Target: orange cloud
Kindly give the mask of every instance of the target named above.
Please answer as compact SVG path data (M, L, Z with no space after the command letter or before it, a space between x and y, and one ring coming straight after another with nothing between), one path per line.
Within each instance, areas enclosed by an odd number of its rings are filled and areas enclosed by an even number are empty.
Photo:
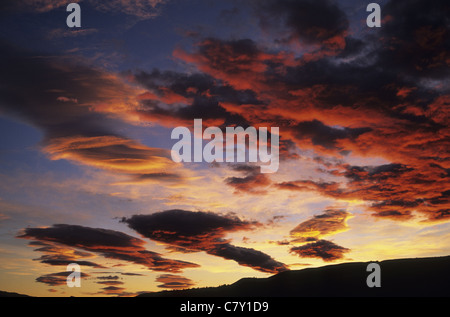
M195 285L195 283L191 280L187 278L181 276L170 274L161 274L163 275L159 275L156 279L157 283L158 282L162 284L158 285L159 288L176 289L184 289L189 288Z
M170 151L163 149L147 147L131 140L114 136L100 136L94 137L72 136L73 137L54 138L45 146L44 150L53 160L64 159L70 160L87 165L123 173L135 173L146 174L162 172L175 166L174 162L170 159Z
M323 237L341 232L348 230L346 220L350 218L351 214L345 210L333 209L327 209L321 215L316 215L312 218L303 222L293 229L290 233L295 242L302 241L309 238L319 239Z

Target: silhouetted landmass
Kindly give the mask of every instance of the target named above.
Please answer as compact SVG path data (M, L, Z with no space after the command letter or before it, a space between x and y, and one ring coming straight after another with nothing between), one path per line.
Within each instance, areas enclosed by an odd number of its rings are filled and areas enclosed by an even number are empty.
M12 292L0 291L0 297L30 297L30 296L22 294Z
M450 297L450 256L441 257L389 260L377 262L381 268L381 288L369 288L366 283L367 277L372 273L366 271L369 262L348 263L298 270L286 271L267 278L244 278L230 285L182 290L147 293L138 296L143 297L350 297L370 297L374 296L385 297Z

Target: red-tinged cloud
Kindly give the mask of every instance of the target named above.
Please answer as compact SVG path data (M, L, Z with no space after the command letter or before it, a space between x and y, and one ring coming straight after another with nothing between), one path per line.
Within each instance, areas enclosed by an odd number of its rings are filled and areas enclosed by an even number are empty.
M291 247L290 252L295 254L303 258L319 258L324 261L329 262L341 259L344 257L345 253L349 252L350 250L341 246L337 245L330 241L324 240L318 240L318 241L310 243L301 246Z
M269 177L265 174L260 174L260 166L242 165L235 165L231 167L235 171L243 173L245 175L242 177L229 177L225 179L225 183L235 189L235 193L258 194L265 194L268 186L272 183Z
M195 285L195 283L191 280L185 277L177 275L169 274L161 274L163 275L159 275L156 279L156 283L157 282L162 284L158 285L159 288L172 289L184 289L189 288Z
M274 273L287 270L287 267L261 251L249 248L244 248L232 245L226 239L226 234L243 230L251 230L262 225L254 221L245 221L240 219L234 215L221 215L210 212L194 212L182 210L169 210L148 215L135 215L129 218L123 218L121 221L127 223L129 227L145 237L153 240L167 244L172 251L191 252L197 252L204 251L209 254L232 260L243 266L247 266L260 271L270 273Z
M106 258L131 262L135 264L142 265L153 271L172 272L180 272L186 268L198 267L199 265L193 263L163 258L159 253L149 251L144 248L145 241L128 235L124 233L112 230L71 225L58 224L47 228L29 228L23 229L23 233L17 237L22 238L55 243L96 253Z
M377 217L382 217L397 220L407 220L413 217L413 212L417 212L427 217L430 222L447 221L450 217L450 203L448 187L448 171L437 164L431 164L421 169L417 169L400 164L389 164L378 166L355 166L343 165L329 172L334 175L345 177L348 181L345 186L335 182L316 182L309 180L300 180L276 184L278 188L297 191L312 190L324 195L338 199L351 200L356 199L371 202L369 209Z
M289 249L290 253L295 254L303 258L319 258L327 262L343 259L345 253L351 252L350 249L337 245L330 241L321 238L349 230L346 220L350 218L351 214L345 210L333 208L329 208L322 213L302 222L290 232L291 240L275 241L278 245L296 245L300 244L300 246L294 246Z
M245 124L245 121L238 115L228 113L221 105L221 102L226 101L236 103L245 102L257 102L255 95L252 91L239 91L227 85L218 84L214 78L206 74L201 73L187 74L175 72L162 72L155 70L149 73L142 71L133 75L133 81L147 89L149 91L143 96L152 96L152 98L141 98L139 107L130 111L130 116L145 122L155 122L161 125L171 127L183 125L188 127L192 126L194 119L202 118L204 125L213 126L221 126L222 124L239 123ZM187 104L173 104L173 100L167 100L169 95L171 99L181 99Z
M187 53L179 49L175 50L174 56L186 62L195 64L199 70L227 83L236 89L243 90L250 89L259 91L264 89L264 73L267 68L266 61L275 57L265 53L259 49L254 41L247 39L228 41L224 41L212 38L209 38L198 44L198 51L194 53Z

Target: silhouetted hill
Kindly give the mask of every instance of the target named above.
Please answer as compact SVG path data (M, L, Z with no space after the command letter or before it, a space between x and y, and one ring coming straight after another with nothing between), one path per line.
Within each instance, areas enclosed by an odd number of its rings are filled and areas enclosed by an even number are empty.
M0 297L30 297L30 296L22 294L12 292L0 291Z
M389 260L377 262L381 268L381 288L369 288L366 283L367 276L371 273L366 271L369 262L348 263L298 270L286 271L267 278L244 278L232 284L212 288L201 288L173 291L167 291L141 294L140 297L348 297L391 296L400 297L450 297L450 256L441 257Z

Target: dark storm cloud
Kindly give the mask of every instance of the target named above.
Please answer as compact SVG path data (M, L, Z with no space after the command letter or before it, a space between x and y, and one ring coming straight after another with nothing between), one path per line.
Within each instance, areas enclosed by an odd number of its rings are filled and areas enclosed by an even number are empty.
M121 220L129 225L128 226L142 235L150 239L168 244L170 249L175 251L179 250L186 249L190 252L195 252L204 251L209 254L218 256L235 261L241 265L251 267L256 270L273 273L282 271L288 269L285 265L276 261L268 255L254 249L238 247L230 244L225 238L227 233L243 230L250 230L262 224L252 221L244 221L233 215L221 215L203 211L194 212L182 210L169 210L149 215L136 215Z
M327 262L338 260L343 258L345 253L349 252L350 250L335 244L333 242L326 240L318 240L318 241L304 245L290 248L290 252L295 254L303 258L319 258Z
M254 228L260 224L254 221L244 221L233 215L221 215L210 212L205 212L201 211L195 212L183 210L168 210L148 215L134 215L129 218L124 218L122 221L126 223L131 228L140 234L150 239L170 243L174 242L177 245L188 248L193 245L211 242L218 238L224 237L226 233L242 230L249 230Z
M289 38L285 40L291 40L294 38L298 38L309 43L320 43L336 36L342 36L347 29L349 24L346 15L334 2L326 0L259 0L254 2L257 14L260 18L260 23L264 29L272 29L277 26L283 26L288 32Z
M364 133L371 131L371 128L358 128L354 129L350 128L335 128L324 125L323 123L317 120L311 121L306 121L298 123L293 129L295 132L294 137L297 139L310 139L315 146L322 146L326 148L337 148L336 141L340 139L353 139Z
M112 230L71 225L60 224L45 228L29 228L23 229L23 233L18 238L33 239L43 241L48 241L97 253L107 258L130 262L142 265L154 271L179 272L185 268L199 267L193 263L167 259L162 257L158 253L146 250L143 246L146 243L140 239L132 237L124 233Z
M154 70L151 72L147 72L141 71L133 75L134 80L151 92L140 96L141 102L141 107L134 112L142 119L140 120L149 121L158 120L162 125L173 126L182 122L185 125L191 125L194 119L201 118L205 121L219 126L223 124L239 124L244 126L248 124L243 118L236 114L229 113L219 103L226 102L231 102L239 104L251 103L252 104L259 104L255 94L250 90L237 90L226 84L222 84L209 75L200 73L194 74L187 74L169 71L162 72L158 70ZM173 104L180 104L184 106L173 107ZM171 108L166 106L171 104Z
M384 38L385 44L389 49L383 50L380 56L380 60L384 65L413 76L428 76L438 78L448 77L450 66L449 60L450 56L450 32L449 28L450 18L450 7L447 1L443 0L433 1L412 0L407 2L401 1L389 1L383 8L383 16L389 17L381 29L381 33Z

